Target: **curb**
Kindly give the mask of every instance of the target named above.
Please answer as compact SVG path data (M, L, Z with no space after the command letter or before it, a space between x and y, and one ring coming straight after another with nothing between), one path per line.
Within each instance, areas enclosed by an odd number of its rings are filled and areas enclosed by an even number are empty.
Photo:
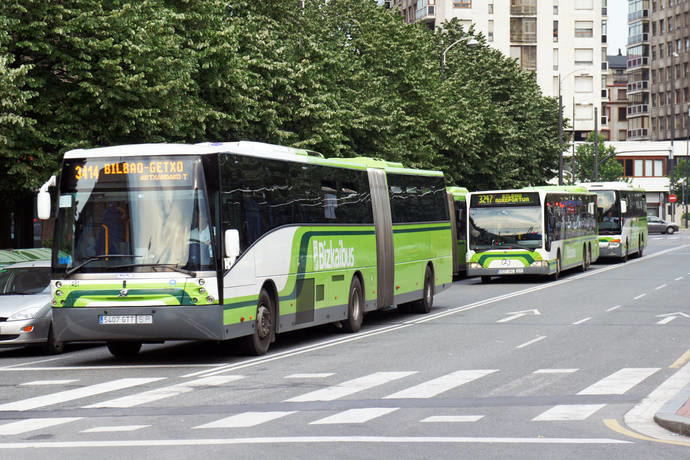
M690 384L684 388L673 398L666 403L659 412L654 415L654 421L662 427L670 431L686 436L690 436Z

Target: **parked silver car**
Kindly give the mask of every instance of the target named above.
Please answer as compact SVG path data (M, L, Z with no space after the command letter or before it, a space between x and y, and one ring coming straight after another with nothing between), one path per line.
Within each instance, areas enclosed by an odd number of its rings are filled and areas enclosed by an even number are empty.
M679 227L677 224L670 222L664 220L659 217L653 216L648 216L648 233L661 233L672 234L678 231Z
M63 352L63 344L55 339L52 326L52 319L50 287L50 261L36 261L13 264L0 269L0 347L31 345L41 345L44 351L53 354Z

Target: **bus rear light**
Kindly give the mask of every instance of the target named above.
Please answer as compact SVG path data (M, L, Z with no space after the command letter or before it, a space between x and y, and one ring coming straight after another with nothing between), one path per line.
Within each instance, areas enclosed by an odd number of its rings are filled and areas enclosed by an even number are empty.
M244 317L240 317L240 322L244 322L245 320L245 318Z

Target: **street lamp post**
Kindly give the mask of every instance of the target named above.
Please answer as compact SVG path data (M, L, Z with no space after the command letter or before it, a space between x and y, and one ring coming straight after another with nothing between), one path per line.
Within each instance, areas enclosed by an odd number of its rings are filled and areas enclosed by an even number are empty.
M675 59L678 55L676 51L671 54L671 99L672 104L671 129L671 146L669 152L669 165L668 169L669 181L669 198L673 191L673 186L674 152L675 126L676 107L675 80L676 76L675 67ZM671 210L671 221L675 223L675 207L673 203L670 204Z
M457 40L452 43L442 51L441 64L441 81L443 82L445 80L444 71L445 73L446 54L450 49L459 43L463 42L466 38L462 38ZM467 42L467 46L474 47L480 43L474 38L470 38Z
M563 112L564 108L561 89L562 85L562 78L566 78L575 73L586 69L576 69L563 76L559 72L558 79L558 90L559 112L559 166L558 181L559 185L563 185L564 164L563 153ZM572 158L574 158L574 143L575 121L575 100L573 95L573 117L572 124L573 122L571 141L573 144L573 151ZM571 160L571 175L572 173L572 162Z

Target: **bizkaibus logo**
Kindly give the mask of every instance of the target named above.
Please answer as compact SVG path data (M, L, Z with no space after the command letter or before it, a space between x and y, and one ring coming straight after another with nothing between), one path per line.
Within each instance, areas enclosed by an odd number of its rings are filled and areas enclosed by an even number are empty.
M334 269L352 267L355 265L354 248L343 247L343 241L340 239L337 246L333 248L333 241L321 241L313 240L313 256L314 270Z

